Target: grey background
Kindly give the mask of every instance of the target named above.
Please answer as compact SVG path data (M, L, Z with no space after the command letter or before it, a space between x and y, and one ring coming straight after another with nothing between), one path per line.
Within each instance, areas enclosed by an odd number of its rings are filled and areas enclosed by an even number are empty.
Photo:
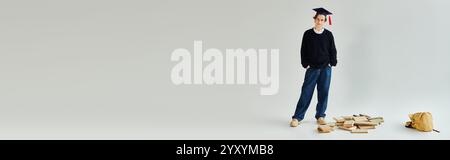
M450 36L448 16L449 1L441 0L418 1L406 0L393 1L389 0L368 1L354 0L326 1L308 1L284 0L280 1L242 0L219 1L215 0L198 0L182 1L166 0L140 1L86 0L72 1L50 0L0 1L0 139L450 139L448 117L450 102L450 54ZM301 128L288 128L288 123L297 103L304 72L300 65L299 51L302 33L313 26L312 17L314 13L311 8L324 7L334 13L332 27L327 26L334 34L338 52L338 65L333 71L328 110L329 117L362 113L385 117L386 124L366 135L355 135L338 131L326 135L316 133L314 120L315 96ZM170 71L176 63L170 61L171 52L178 48L186 48L192 52L193 40L203 40L203 48L217 48L223 51L227 48L280 48L280 87L278 95L260 96L258 85L188 85L174 86L170 79ZM442 133L422 133L402 127L403 123L408 120L407 114L420 111L429 111L433 113L435 125Z

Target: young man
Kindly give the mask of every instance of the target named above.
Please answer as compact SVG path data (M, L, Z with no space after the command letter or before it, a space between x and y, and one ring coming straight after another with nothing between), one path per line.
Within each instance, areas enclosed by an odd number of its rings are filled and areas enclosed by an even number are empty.
M315 86L317 85L318 102L316 108L315 118L319 124L326 124L325 118L326 114L325 113L327 106L328 93L331 79L331 66L336 66L337 62L336 56L337 52L335 46L333 34L328 30L323 28L324 23L327 22L327 15L333 14L323 8L315 8L316 13L314 17L315 27L304 32L301 48L301 62L303 67L307 69L305 75L300 97L290 124L291 127L297 127L302 119L303 120L305 113L309 106L312 98Z

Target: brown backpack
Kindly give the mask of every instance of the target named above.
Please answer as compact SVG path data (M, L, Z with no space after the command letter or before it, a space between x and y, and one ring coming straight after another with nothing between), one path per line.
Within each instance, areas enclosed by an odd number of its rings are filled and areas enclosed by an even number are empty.
M412 128L416 129L417 130L426 132L435 131L439 133L440 132L434 129L433 128L433 123L432 116L430 112L417 112L419 113L409 114L409 117L411 121L406 122L405 127Z

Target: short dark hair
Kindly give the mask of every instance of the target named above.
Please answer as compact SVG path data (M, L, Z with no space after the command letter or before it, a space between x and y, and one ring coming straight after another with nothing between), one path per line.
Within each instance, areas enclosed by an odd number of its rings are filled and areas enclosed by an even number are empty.
M318 17L316 16L323 15L325 16L325 22L327 22L327 16L323 14L316 13L314 17L312 18L316 19Z

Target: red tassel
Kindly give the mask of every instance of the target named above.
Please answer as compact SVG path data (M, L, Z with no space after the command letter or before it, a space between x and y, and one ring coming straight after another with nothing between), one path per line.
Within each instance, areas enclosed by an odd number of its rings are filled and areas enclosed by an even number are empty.
M329 16L328 22L329 20L329 25L333 25L332 24L331 16Z

